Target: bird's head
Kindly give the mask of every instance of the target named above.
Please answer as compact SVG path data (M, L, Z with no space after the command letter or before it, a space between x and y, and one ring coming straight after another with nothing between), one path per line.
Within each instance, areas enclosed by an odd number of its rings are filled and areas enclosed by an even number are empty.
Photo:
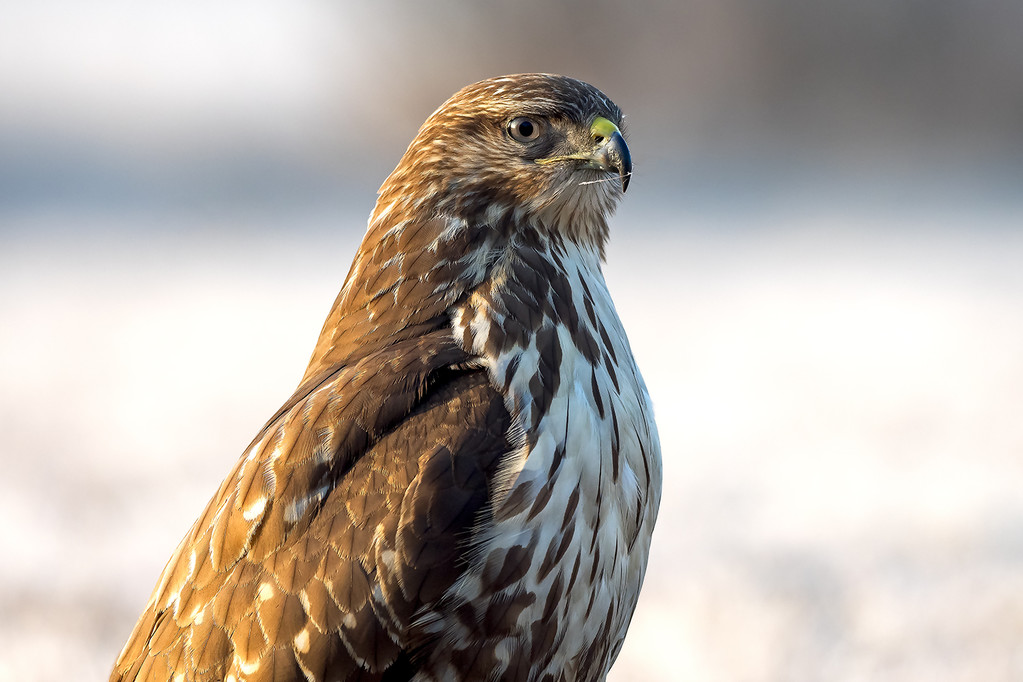
M601 250L607 234L607 219L630 182L632 168L631 156L622 131L622 113L616 105L593 86L568 77L545 74L523 74L488 79L463 88L442 105L424 124L399 164L382 187L373 220L382 214L400 213L423 218L444 215L496 224L506 219L559 233L561 237L589 243Z

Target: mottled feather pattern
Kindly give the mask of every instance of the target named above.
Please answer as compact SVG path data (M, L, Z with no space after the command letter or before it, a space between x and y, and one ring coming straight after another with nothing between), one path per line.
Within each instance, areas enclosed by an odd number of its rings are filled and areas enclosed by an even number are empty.
M650 401L600 271L608 219L624 188L606 181L607 171L574 163L536 164L533 159L595 145L589 126L597 116L621 125L619 108L589 84L558 76L527 74L486 80L461 90L429 118L382 189L364 239L296 391L253 440L171 558L111 675L111 680L542 680L571 682L603 679L621 646L641 585L660 493L660 454ZM512 116L533 116L545 132L532 147L521 147L505 133Z
M446 333L408 341L403 352L391 348L388 359L371 356L363 362L340 370L267 426L229 477L173 558L149 608L163 615L162 629L176 633L170 642L152 636L148 661L157 666L176 647L192 652L195 629L217 626L230 640L221 642L242 674L254 670L272 642L291 643L311 621L317 633L306 630L303 637L316 639L327 619L345 642L347 622L363 641L374 626L379 629L375 650L388 640L395 656L366 657L375 669L393 662L398 650L367 601L377 568L367 550L382 540L376 537L379 523L396 520L404 497L423 465L446 451L435 449L410 459L403 453L409 439L441 443L438 425L458 414L463 401L476 411L494 401L491 388L480 396L464 396L452 388L468 381L457 377L481 372L451 370L466 358ZM454 421L451 432L473 445L497 443L493 457L507 448L502 441L506 426L485 437L458 430L463 422ZM462 527L470 527L482 502L478 488L469 490ZM344 596L333 604L314 598L325 592L310 579L322 581L328 595ZM230 632L239 617L252 621L248 627ZM422 500L429 500L418 481L414 488ZM324 552L325 544L334 544L338 557ZM406 527L402 547L410 547L410 529ZM394 547L397 525L385 539ZM478 378L471 382L475 394L482 392ZM462 452L456 444L448 444L447 451ZM306 508L295 518L296 503ZM425 570L426 564L415 563L416 570ZM237 602L233 611L225 599ZM393 390L405 382L406 391ZM135 635L148 636L140 627Z
M616 657L635 606L660 492L659 450L648 396L599 271L597 251L552 239L544 246L510 249L508 261L496 265L502 271L458 308L454 327L472 352L485 359L494 384L505 387L505 402L525 440L503 462L496 481L492 524L484 531L478 562L451 591L451 600L475 611L477 623L494 606L515 610L521 649L531 655L532 679L599 679ZM477 647L482 631L445 625L447 647L454 649ZM489 660L471 671L482 677L512 664L514 656L507 660ZM499 632L484 650L496 650L507 633ZM579 316L588 300L595 316ZM503 576L511 572L515 579L504 584Z

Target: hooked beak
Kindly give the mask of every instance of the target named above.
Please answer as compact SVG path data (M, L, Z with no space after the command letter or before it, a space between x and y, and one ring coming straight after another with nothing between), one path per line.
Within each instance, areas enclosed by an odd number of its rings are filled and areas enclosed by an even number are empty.
M632 163L630 151L618 127L608 119L601 117L597 117L591 126L591 136L596 146L591 157L597 168L607 171L615 170L619 175L623 193L627 190L632 175Z
M614 171L619 175L622 191L626 191L630 182L632 171L632 163L630 151L618 127L611 121L603 117L597 117L590 126L590 135L593 145L590 150L578 153L537 159L535 163L546 164L561 161L574 160L583 161L582 167L609 172Z

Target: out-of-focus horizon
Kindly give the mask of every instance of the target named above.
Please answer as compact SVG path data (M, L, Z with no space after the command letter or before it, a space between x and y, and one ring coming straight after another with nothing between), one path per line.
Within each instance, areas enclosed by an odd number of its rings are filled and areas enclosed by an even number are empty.
M624 109L637 173L613 224L606 274L657 408L665 456L665 496L644 594L612 680L1015 680L1023 677L1023 314L1023 3L940 0L772 0L478 3L172 2L0 0L0 426L5 434L0 481L0 612L0 680L105 676L170 552L250 438L291 392L360 239L378 188L426 117L456 89L487 76L528 71L563 72L597 85Z
M320 2L133 3L110 0L87 4L44 0L32 3L7 3L0 49L0 179L0 206L139 204L193 208L225 203L334 201L346 189L361 200L390 170L421 121L450 93L483 77L523 71L558 71L593 82L626 108L631 141L642 163L636 176L659 187L685 180L685 196L722 192L733 202L732 183L783 188L793 178L837 192L859 180L868 191L889 184L939 184L942 191L1014 193L1023 173L1023 63L1017 41L1023 13L1019 3L869 0L853 3L795 0L699 2L643 1L626 7L607 2L481 4L432 3L428 10L396 1L366 6Z

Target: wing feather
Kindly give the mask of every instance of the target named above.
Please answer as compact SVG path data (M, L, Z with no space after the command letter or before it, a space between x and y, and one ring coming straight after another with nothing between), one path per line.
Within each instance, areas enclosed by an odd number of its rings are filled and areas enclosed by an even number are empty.
M116 666L111 679L155 679L186 670L197 679L222 679L226 673L267 680L322 679L339 671L364 669L373 679L387 671L387 679L408 679L414 671L414 650L426 644L426 637L408 625L415 614L430 612L464 568L474 526L489 498L491 481L501 456L507 451L510 418L483 370L465 367L466 357L445 330L397 343L354 363L323 372L306 383L260 433L174 554Z

